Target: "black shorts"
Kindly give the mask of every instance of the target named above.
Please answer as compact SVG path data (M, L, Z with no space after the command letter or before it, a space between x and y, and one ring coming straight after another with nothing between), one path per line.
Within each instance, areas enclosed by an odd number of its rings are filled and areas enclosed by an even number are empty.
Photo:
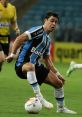
M6 37L8 38L8 43L1 43L0 41L0 51L1 51L5 52L3 53L8 56L9 50L10 39L10 35L0 35L1 38Z
M49 70L42 64L40 65L35 65L35 67L36 77L39 85L41 85L43 83L47 76L49 72ZM15 66L16 73L17 75L18 76L23 79L27 79L27 73L23 73L22 71L22 67L24 65L18 66L20 67Z
M5 44L4 42L4 44L0 43L0 51L3 51L5 55L9 56L8 55L9 51L9 44Z

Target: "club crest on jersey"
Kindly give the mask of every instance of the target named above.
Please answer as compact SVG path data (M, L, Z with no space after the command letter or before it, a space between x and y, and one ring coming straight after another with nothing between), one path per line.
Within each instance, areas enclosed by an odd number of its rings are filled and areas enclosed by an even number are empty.
M38 56L42 56L42 53L37 50L37 48L33 47L32 46L31 52L32 52L38 55Z

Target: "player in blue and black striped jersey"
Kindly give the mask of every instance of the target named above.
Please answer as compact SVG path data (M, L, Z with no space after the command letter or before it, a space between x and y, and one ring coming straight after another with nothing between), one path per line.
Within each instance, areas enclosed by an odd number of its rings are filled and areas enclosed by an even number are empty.
M33 64L37 64L35 63L39 64L39 61L38 61L41 56L45 56L44 57L48 55L49 55L49 49L50 43L50 39L46 33L45 34L43 26L36 26L38 27L34 27L24 33L29 36L29 40L24 42L22 45L19 55L18 60L17 58L16 66L20 66L22 63L27 62L31 62Z
M57 112L61 112L66 113L76 114L77 113L73 111L68 109L65 107L64 98L64 94L63 87L64 81L65 81L63 77L55 67L52 62L50 58L50 46L51 40L49 36L50 32L51 32L55 29L59 19L58 14L57 14L53 12L49 12L45 14L42 19L43 23L43 25L41 26L37 26L30 29L24 32L24 33L17 37L13 45L12 52L7 58L6 58L8 62L11 62L13 60L14 56L19 48L21 47L18 57L16 61L15 68L16 73L19 77L23 79L27 79L30 85L31 85L34 92L36 96L39 99L43 106L49 109L53 108L53 104L49 102L45 99L44 98L41 93L39 85L40 85L43 83L45 83L51 85L55 90L55 95L57 102ZM41 59L43 59L45 62L45 67L40 60Z

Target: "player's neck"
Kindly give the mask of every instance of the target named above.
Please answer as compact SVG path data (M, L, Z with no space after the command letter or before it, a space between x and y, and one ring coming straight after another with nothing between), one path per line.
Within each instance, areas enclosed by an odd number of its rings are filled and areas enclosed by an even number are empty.
M2 0L1 1L2 5L5 7L7 7L8 2L6 0L5 2Z
M44 24L43 26L44 30L48 35L50 32L51 31L48 31L46 26Z

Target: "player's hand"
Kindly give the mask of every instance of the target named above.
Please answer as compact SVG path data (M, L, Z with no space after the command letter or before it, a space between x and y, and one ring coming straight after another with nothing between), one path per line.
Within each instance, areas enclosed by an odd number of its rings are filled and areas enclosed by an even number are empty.
M56 74L61 81L62 79L63 85L65 81L65 80L63 76L58 72Z
M10 55L6 57L6 60L9 64L14 58L15 56L12 52Z
M19 36L20 34L20 29L18 29L20 28L16 29L16 36Z

